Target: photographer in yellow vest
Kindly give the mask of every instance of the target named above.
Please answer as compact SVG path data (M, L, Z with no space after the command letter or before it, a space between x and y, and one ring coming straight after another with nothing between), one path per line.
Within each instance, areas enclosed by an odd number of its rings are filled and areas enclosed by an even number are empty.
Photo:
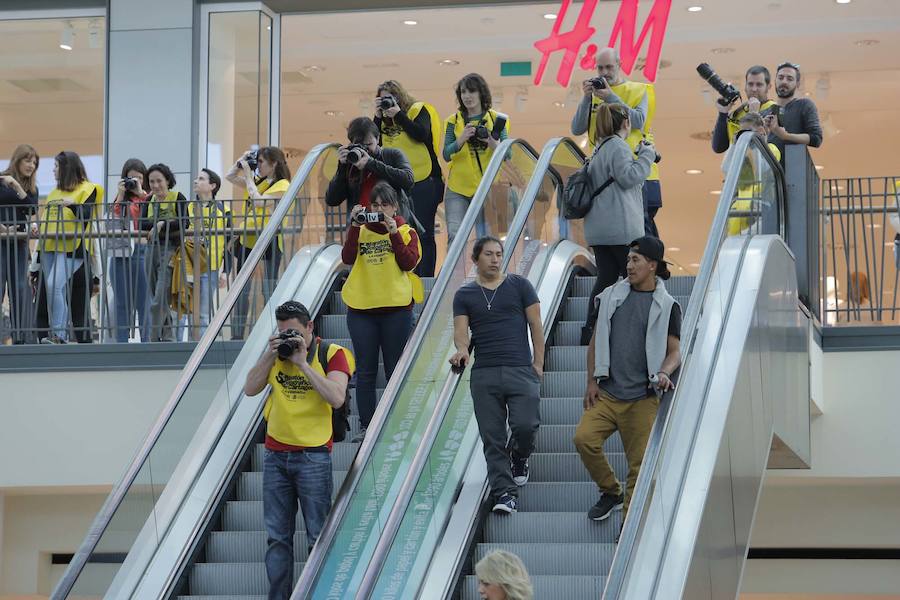
M66 343L68 338L70 310L69 300L73 274L89 261L90 241L84 238L95 215L96 207L102 203L103 188L88 181L85 168L79 156L75 152L65 151L55 156L54 171L57 185L47 197L45 210L41 219L38 248L39 252L38 258L45 286L50 320L50 333L40 341L49 344Z
M351 222L342 251L342 262L353 266L342 290L342 297L348 308L347 323L358 365L356 396L362 432L355 441L361 441L375 411L376 403L376 378L380 352L383 359L385 375L389 380L412 330L412 305L423 300L422 283L413 272L421 257L421 245L416 231L398 215L399 199L393 187L387 181L380 181L371 189L368 208L356 204L351 212Z
M259 232L265 227L276 204L290 186L291 173L282 150L276 147L269 146L245 152L225 177L237 188L244 190L243 232L233 246L236 274L240 270L255 245ZM283 249L282 237L278 234L263 254L262 299L264 305L271 296L278 278ZM246 286L236 302L231 315L232 340L243 340L249 305L251 286Z
M715 153L722 153L726 152L739 132L745 129L741 124L741 119L748 114L757 113L764 117L777 109L776 101L768 99L768 93L771 88L771 77L770 72L765 66L756 65L749 68L745 74L745 86L744 90L747 100L732 110L737 99L730 103L719 97L715 102L718 113L717 120L714 127L711 142L712 148Z
M496 147L509 136L509 123L507 117L492 109L492 96L486 80L476 72L463 77L457 84L455 90L458 112L446 120L443 153L443 158L450 163L448 182L444 197L446 221L449 245L456 234ZM479 237L486 235L483 215L479 215L477 227ZM494 129L498 121L504 122L503 127L495 134Z
M437 112L433 106L424 102L417 102L396 80L387 80L378 87L375 102L375 116L374 121L380 132L380 146L387 148L397 148L405 154L411 165L415 182L411 194L413 212L420 227L420 239L422 246L422 258L416 269L417 276L434 277L437 255L434 228L436 210L442 200L443 188L442 171L436 154L436 145L440 135L441 122Z
M654 143L651 127L655 112L655 90L653 85L630 81L622 77L619 53L613 48L605 48L597 54L597 76L584 81L582 85L584 96L577 108L571 124L571 131L573 135L587 134L592 149L600 141L596 137L596 121L597 109L603 103L622 104L630 108L628 116L631 126L631 132L626 140L634 151L643 138ZM645 234L660 237L655 222L655 217L662 206L658 164L653 163L650 174L642 187Z

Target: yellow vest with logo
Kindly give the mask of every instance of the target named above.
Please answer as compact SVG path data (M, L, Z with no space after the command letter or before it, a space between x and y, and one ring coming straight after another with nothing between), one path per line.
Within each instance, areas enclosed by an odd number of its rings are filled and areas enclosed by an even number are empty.
M493 154L493 150L489 147L482 150L477 150L467 141L456 154L452 155L447 187L458 194L468 197L473 196L481 180L484 168L486 168ZM468 121L459 112L446 120L446 125L453 125L456 138L459 138L468 122L476 123L474 120ZM492 132L497 113L492 108L483 117L485 127ZM508 133L509 129L509 119L506 123L504 130Z
M398 124L386 125L386 119L381 122L382 146L400 149L406 156L412 167L415 182L423 181L431 175L432 167L431 151L437 155L436 142L440 135L440 118L436 110L432 105L422 102L415 102L406 113L413 122L424 108L429 114L431 126L431 148L428 144L418 142L409 136L407 132Z
M103 187L90 182L84 181L71 191L65 191L55 188L47 195L46 208L40 227L40 237L39 250L45 252L64 252L70 254L82 246L84 232L90 231L90 219L93 219L98 206L102 205L103 193ZM80 205L85 203L96 190L96 194L91 214L85 222L81 221L72 209L61 205L62 199L69 199ZM85 251L90 252L89 243Z
M356 259L342 290L342 298L348 307L359 310L393 307L405 307L414 301L418 303L423 301L424 289L420 279L414 273L401 270L394 256L389 233L380 234L362 226L359 233L359 247ZM407 224L403 224L398 229L404 243L408 244L411 238L411 227ZM421 258L421 244L417 239L418 253Z
M249 192L245 192L245 206L243 226L246 229L257 229L262 230L268 223L272 210L279 200L267 200L262 208L256 206L255 201L249 198ZM273 182L264 178L256 182L258 192L262 195L278 193L284 193L288 190L290 183L286 178ZM243 233L239 238L241 245L248 249L254 246L258 237L257 231ZM280 233L277 237L278 248L283 250L283 240Z
M632 108L639 105L646 93L647 99L647 112L642 130L633 128L626 140L634 151L644 137L653 143L654 139L652 132L652 122L655 115L655 90L654 85L630 81L625 81L620 84L610 86L610 90L620 98L624 104ZM588 138L592 148L599 142L596 138L596 115L599 105L604 101L593 95L588 130ZM648 180L659 180L658 164L653 162Z
M178 209L178 201L183 202L187 200L177 191L171 190L167 192L165 200L161 201L152 193L148 199L147 214L147 219L154 222L162 220L170 220L179 218Z
M271 392L264 406L263 415L267 422L267 434L277 441L288 445L310 447L323 446L332 436L332 408L315 389L299 367L290 361L278 359L270 370L268 380L271 387ZM350 351L336 344L330 344L327 357L329 361L339 350L344 352L352 374L355 369L355 361ZM325 365L321 365L316 350L310 366L318 373L326 377Z
M222 265L226 243L226 234L217 232L227 230L230 212L219 203L214 200L210 203L202 205L200 218L202 225L201 231L203 240L209 252L208 267L209 271L218 271ZM199 202L189 202L188 207L188 213L191 229L194 225L195 207ZM215 233L205 233L211 231L218 231Z
M744 115L748 114L749 111L746 106L735 111L728 117L727 124L727 129L729 141L729 144L733 143L734 138L741 129L740 120ZM774 100L768 100L760 106L760 113L761 115L777 104Z

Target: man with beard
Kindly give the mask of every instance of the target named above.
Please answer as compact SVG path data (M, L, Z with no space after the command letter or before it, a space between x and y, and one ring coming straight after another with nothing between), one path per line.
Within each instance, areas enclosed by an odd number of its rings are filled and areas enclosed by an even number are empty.
M739 131L743 129L741 121L746 115L756 113L764 116L771 113L777 106L776 101L768 99L768 94L771 87L771 79L769 70L765 67L760 65L754 65L747 70L745 76L745 92L747 100L731 112L731 108L738 99L729 104L723 104L721 98L715 103L719 114L713 131L712 142L713 151L718 154L727 151Z
M779 120L775 114L767 115L764 120L769 133L769 142L775 144L783 156L786 144L798 144L819 147L824 139L815 104L810 98L795 98L801 77L800 67L794 63L786 62L779 65L776 71L776 102L781 107Z

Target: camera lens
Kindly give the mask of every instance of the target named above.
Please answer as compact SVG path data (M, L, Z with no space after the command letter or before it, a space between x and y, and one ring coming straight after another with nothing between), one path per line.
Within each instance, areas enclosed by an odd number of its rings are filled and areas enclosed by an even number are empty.
M481 139L486 139L490 136L488 129L483 125L478 125L475 129L475 137Z
M361 211L354 216L354 221L356 224L363 225L367 223L367 215L366 211Z
M133 192L137 191L138 185L138 181L133 178L128 178L124 180L124 187L126 191Z
M354 145L348 150L347 159L352 165L359 161L362 157L362 150L358 146Z
M379 109L384 110L389 109L395 105L394 99L390 96L383 96L385 97L380 97L379 102Z

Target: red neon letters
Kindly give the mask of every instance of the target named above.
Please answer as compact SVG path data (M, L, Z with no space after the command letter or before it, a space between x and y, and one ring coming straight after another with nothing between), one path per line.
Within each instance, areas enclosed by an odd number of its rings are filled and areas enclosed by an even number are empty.
M622 70L629 75L647 36L652 31L647 54L647 60L642 72L649 82L655 81L672 0L655 0L638 38L634 40L637 21L638 0L622 0L608 43L608 47L615 47L617 41L621 38L619 50ZM549 37L535 42L534 47L543 54L534 79L535 85L540 85L550 56L556 51L565 51L555 80L565 88L569 85L576 60L584 43L590 39L597 30L589 25L599 0L585 0L572 30L563 33L559 31L572 0L563 0ZM585 70L594 69L597 48L596 44L589 44L578 65Z

